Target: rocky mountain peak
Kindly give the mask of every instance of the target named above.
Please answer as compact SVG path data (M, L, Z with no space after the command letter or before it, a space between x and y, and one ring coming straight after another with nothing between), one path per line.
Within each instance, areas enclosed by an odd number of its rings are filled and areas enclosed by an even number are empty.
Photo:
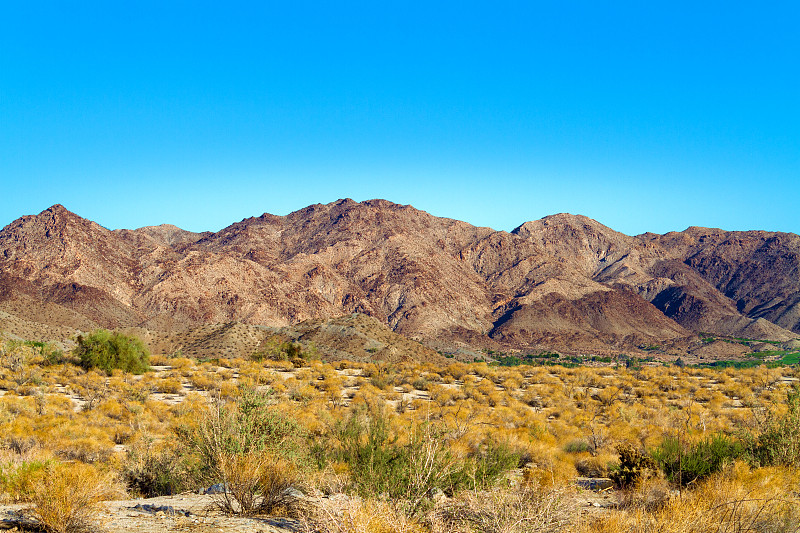
M0 296L0 311L4 300L24 292L30 300L69 308L72 324L80 317L103 326L141 326L158 329L235 321L278 327L361 312L412 338L432 343L527 349L620 350L704 331L732 334L758 331L784 341L800 331L800 236L762 232L726 232L701 227L663 235L626 236L588 217L563 213L522 224L510 234L432 215L409 206L378 199L361 202L344 199L329 203L312 205L284 216L267 214L245 219L214 233L192 233L168 224L112 232L56 204L38 215L19 218L0 231Z

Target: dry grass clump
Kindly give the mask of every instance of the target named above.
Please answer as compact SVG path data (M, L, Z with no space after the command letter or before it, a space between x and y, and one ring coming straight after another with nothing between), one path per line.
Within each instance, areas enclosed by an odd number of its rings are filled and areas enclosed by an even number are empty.
M38 521L47 533L80 533L98 531L97 519L100 502L118 497L123 497L124 493L113 474L102 472L89 465L78 463L71 464L51 463L43 468L32 483L30 502L34 505L30 510L31 516Z
M188 481L188 469L177 449L164 442L157 442L151 436L141 436L129 444L126 456L121 460L120 471L126 485L130 491L144 497L150 497L175 494L190 487Z
M437 502L429 518L431 533L470 533L478 531L484 533L531 533L562 532L577 521L579 510L573 490L563 486L544 488L536 484L530 484L514 489L504 489L498 488L488 491L467 491L452 499L442 499Z
M700 483L692 489L679 494L674 491L664 494L664 487L653 481L640 483L633 493L626 493L625 512L619 511L597 517L576 527L575 533L642 533L654 531L666 533L736 533L753 532L786 533L800 531L800 495L798 491L798 471L780 467L774 467L752 470L743 463L735 463L719 473Z
M356 497L333 501L320 501L308 508L301 519L301 530L305 533L427 533L428 529L417 521L408 517L401 509L389 502L384 501L364 500Z
M189 381L194 388L198 390L210 391L217 390L220 385L218 378L218 376L212 373L198 372L190 376Z
M180 379L172 377L170 378L162 379L157 382L154 387L157 392L171 394L177 394L183 392L183 385Z
M551 444L546 442L534 442L528 446L527 454L529 462L523 470L523 476L526 483L544 487L557 486L573 482L578 474L572 459L569 454L560 450L554 450Z
M669 502L671 495L671 486L663 476L659 475L653 475L638 479L633 486L621 490L617 492L617 508L631 512L652 512L660 510Z
M243 454L221 454L218 458L218 467L222 484L228 489L217 495L217 503L226 512L245 515L272 514L293 515L297 514L301 502L295 487L300 483L296 467L291 463L267 453L254 452Z

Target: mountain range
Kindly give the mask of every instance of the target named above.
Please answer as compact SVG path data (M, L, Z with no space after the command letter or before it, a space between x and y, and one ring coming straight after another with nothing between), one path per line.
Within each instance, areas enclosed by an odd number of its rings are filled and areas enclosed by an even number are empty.
M347 199L324 205L315 204L285 216L264 215L239 221L217 232L192 233L167 224L130 230L109 230L58 205L14 221L0 231L0 330L27 323L39 337L54 337L97 327L176 331L208 324L238 323L276 328L356 314L368 315L393 331L436 350L471 348L560 350L569 353L610 353L658 343L686 350L702 333L781 341L800 338L800 235L760 231L738 232L696 227L665 234L624 235L582 215L559 214L524 223L509 233L435 216L408 206L377 199L358 203Z

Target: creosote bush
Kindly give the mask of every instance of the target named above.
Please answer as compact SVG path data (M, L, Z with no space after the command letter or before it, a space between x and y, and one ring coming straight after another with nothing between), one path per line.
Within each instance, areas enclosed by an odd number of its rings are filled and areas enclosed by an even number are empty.
M760 425L760 432L756 434L745 433L743 437L753 464L760 466L778 465L800 467L800 388L796 385L786 394L786 403L787 411L781 415L777 413L775 409L768 410Z
M135 374L140 374L149 370L149 352L140 339L118 333L101 329L93 332L87 336L78 335L77 344L73 353L79 358L81 366L87 370L96 368L105 372L110 376L115 368Z
M490 487L505 473L519 464L520 454L506 445L489 439L484 440L468 453L462 454L454 453L451 440L444 428L427 421L415 425L403 432L406 438L401 439L401 433L391 427L388 410L373 401L351 408L348 415L334 424L323 438L315 444L312 453L320 468L330 461L348 465L353 488L364 497L382 494L392 499L406 501L410 515L414 515L423 508L426 500L437 490L449 495L465 490L478 490Z
M744 450L741 443L723 434L717 434L695 443L685 443L680 439L672 436L665 438L661 445L652 452L653 459L666 476L669 481L685 486L705 478L721 469L726 462L731 462L742 456Z
M144 497L151 497L175 494L188 488L188 467L176 451L164 446L158 446L149 438L144 438L136 441L129 446L126 457L122 466L122 476L129 490Z
M190 453L194 454L199 462L196 477L198 481L208 484L221 483L226 489L217 495L217 503L225 512L243 514L270 513L280 507L288 510L296 501L290 490L300 481L295 469L308 463L304 431L297 423L272 407L271 393L253 389L243 390L235 400L218 402L210 407L196 425L179 427L178 434L186 444Z

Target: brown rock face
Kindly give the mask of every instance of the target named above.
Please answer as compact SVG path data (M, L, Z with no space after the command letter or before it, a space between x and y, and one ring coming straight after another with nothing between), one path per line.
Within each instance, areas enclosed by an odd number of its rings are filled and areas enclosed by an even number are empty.
M800 236L795 234L757 231L741 232L728 232L716 229L700 228L693 227L680 234L669 233L663 236L643 235L642 240L655 243L673 253L730 301L737 311L750 318L763 318L788 330L800 333Z
M607 350L684 337L696 331L757 336L785 341L800 332L800 237L789 233L737 232L692 228L680 233L629 237L585 217L561 214L526 223L510 233L475 227L460 221L436 217L410 207L379 200L361 202L342 200L326 205L314 205L282 217L267 214L238 222L216 233L191 233L169 225L110 231L57 205L35 216L25 216L0 231L0 311L19 317L22 300L47 307L49 313L19 318L74 328L81 324L171 330L208 323L240 322L278 327L363 312L413 340L574 350Z

